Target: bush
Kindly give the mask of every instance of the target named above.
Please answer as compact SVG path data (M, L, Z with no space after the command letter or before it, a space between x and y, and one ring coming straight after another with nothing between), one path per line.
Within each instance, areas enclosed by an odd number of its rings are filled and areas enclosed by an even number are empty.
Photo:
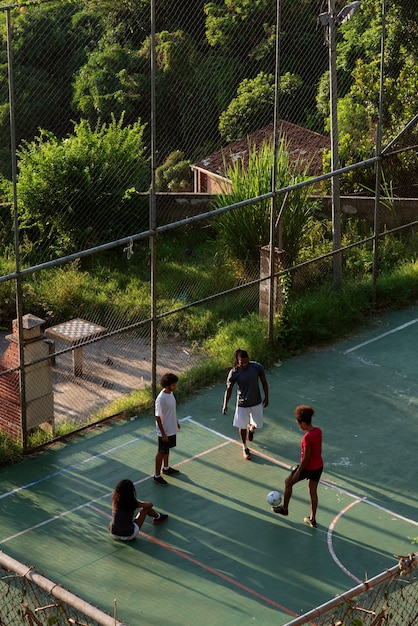
M133 190L146 190L149 185L149 170L142 138L144 129L140 122L123 127L123 115L118 122L114 118L110 124L97 125L93 130L87 121L83 120L74 126L74 134L61 141L51 133L44 130L34 142L24 144L19 154L19 175L18 190L20 227L29 242L26 248L31 260L36 262L35 254L40 254L44 262L48 256L64 255L116 239L127 232L127 225L132 229L131 207L134 196ZM145 213L144 222L149 216Z

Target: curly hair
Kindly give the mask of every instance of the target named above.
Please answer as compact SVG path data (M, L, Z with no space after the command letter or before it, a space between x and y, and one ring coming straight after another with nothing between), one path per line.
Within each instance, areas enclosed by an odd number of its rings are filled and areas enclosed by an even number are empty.
M163 375L160 380L160 383L161 387L166 388L170 387L171 385L177 383L178 381L178 377L173 373L169 372L164 374Z
M314 414L314 410L311 406L305 405L298 405L294 411L296 418L299 423L303 422L307 424L311 424L311 421Z

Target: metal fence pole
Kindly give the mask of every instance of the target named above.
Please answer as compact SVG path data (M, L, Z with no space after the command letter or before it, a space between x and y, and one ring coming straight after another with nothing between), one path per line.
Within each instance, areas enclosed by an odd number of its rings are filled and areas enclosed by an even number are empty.
M379 241L380 218L381 176L382 161L380 160L375 163L375 197L374 220L373 260L372 277L372 301L374 305L376 301L376 286L378 275L378 263ZM381 153L383 114L384 68L385 58L386 18L386 0L382 0L382 21L381 44L380 75L379 100L379 109L376 133L376 148L375 150L376 156L380 157Z
M156 161L156 95L155 74L156 70L155 27L156 9L155 0L151 0L151 180L150 197L149 226L151 232L150 239L151 256L150 263L151 297L151 384L153 397L155 398L157 388L156 379L157 357L157 280L156 276L157 270L157 236L155 231L156 227L156 196L155 183Z
M27 424L26 403L23 328L22 318L23 314L23 302L20 267L20 251L17 188L17 170L16 137L15 111L14 94L13 56L12 45L12 25L11 21L10 10L6 9L7 36L8 79L9 97L10 119L10 138L13 196L14 236L15 268L16 272L15 284L16 286L16 313L18 329L19 373L19 386L20 408L22 435L22 446L25 451L27 447Z
M277 181L277 169L278 121L279 99L280 92L279 88L280 74L280 0L276 0L276 30L275 53L275 85L273 122L273 152L272 175L272 191L275 192ZM269 303L268 328L268 338L271 345L274 340L274 325L275 297L276 291L274 287L276 279L275 274L275 240L277 205L277 198L275 193L271 199L270 224L270 262L269 266L270 278ZM278 227L281 230L281 220Z

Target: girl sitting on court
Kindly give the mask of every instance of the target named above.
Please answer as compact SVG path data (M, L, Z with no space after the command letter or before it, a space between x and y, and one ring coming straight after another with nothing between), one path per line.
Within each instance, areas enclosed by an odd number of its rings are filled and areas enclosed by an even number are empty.
M133 540L139 532L142 526L146 516L152 517L154 526L164 522L168 519L168 515L159 513L154 510L152 502L142 502L137 499L136 492L133 482L128 479L123 479L117 485L112 495L112 520L109 526L109 530L112 537L124 541ZM134 517L135 513L138 508L139 510L138 514Z

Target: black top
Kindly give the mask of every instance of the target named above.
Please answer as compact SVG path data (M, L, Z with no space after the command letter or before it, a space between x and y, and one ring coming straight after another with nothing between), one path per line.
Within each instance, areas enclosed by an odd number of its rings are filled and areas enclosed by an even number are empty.
M134 527L133 520L135 512L138 507L137 505L133 505L130 507L119 507L118 510L112 510L112 520L110 524L110 531L112 535L127 537L132 535L134 531Z

